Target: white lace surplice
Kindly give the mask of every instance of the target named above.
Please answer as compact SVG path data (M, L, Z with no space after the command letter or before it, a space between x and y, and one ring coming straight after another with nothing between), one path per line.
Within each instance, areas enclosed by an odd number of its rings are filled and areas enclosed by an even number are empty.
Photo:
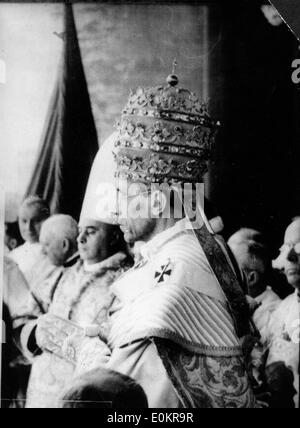
M104 325L108 319L108 312L112 299L110 287L114 280L124 271L120 266L126 255L118 254L103 262L97 272L86 272L81 262L68 270L63 277L56 290L53 301L49 309L49 314L71 321L79 326L84 327L93 324ZM80 339L80 348L76 365L47 351L34 359L27 396L27 408L49 408L57 407L59 399L65 388L76 375L92 369L103 363L107 354L107 348L99 338L88 338Z

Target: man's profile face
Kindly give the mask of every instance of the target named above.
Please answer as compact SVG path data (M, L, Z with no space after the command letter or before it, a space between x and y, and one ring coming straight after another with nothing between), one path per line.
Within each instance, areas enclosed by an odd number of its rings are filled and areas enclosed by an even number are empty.
M39 238L42 225L45 220L45 216L41 208L36 204L31 205L23 205L20 210L19 215L19 224L20 232L22 237L25 242L34 243L39 242Z
M300 220L295 220L288 228L285 235L284 244L281 250L284 270L286 276L289 283L295 288L300 289Z
M109 225L98 221L91 220L85 219L80 222L79 230L78 243L78 248L80 255L81 259L85 261L89 264L94 264L98 263L107 258L109 250L110 229Z
M266 289L266 285L263 279L266 268L263 259L256 257L251 256L250 242L245 241L238 244L231 244L230 247L237 261L240 268L245 274L247 278L247 282L249 290L249 295L254 298L261 294Z
M121 179L118 184L119 217L119 223L121 231L123 232L125 241L130 244L138 241L142 241L146 242L151 236L156 224L156 218L152 218L151 213L151 196L146 186L140 183L131 183Z
M66 251L64 244L64 239L55 235L54 233L49 232L43 233L43 229L40 238L40 242L42 246L43 253L49 260L54 266L62 266L65 262L67 258Z

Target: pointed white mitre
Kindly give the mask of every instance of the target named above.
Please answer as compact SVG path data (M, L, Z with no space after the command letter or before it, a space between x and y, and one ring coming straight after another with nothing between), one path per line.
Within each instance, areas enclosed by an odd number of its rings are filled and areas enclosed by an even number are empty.
M102 144L97 154L92 167L83 204L80 220L89 219L112 224L116 223L117 201L117 191L115 183L116 182L115 178L116 166L113 153L115 148L115 142L118 134L115 132Z

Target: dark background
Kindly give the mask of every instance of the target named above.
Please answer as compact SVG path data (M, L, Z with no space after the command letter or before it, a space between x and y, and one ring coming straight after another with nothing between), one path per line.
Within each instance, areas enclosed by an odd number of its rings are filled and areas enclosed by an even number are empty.
M277 8L281 15L294 32L296 36L300 39L300 2L297 0L271 0L271 3Z
M269 24L260 10L261 2L251 0L247 1L225 2L221 8L219 2L211 2L210 14L212 38L221 30L222 38L211 58L211 111L213 115L220 118L223 126L219 136L210 178L211 185L210 197L217 206L225 221L227 235L244 226L257 228L265 233L275 253L283 238L284 230L292 218L300 214L300 176L299 172L300 146L300 92L291 80L292 62L299 54L297 40L284 24L276 28Z

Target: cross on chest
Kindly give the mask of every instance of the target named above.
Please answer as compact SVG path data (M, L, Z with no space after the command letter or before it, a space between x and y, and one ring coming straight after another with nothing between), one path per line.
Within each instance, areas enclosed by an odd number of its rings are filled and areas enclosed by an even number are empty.
M155 278L157 281L157 283L161 283L165 281L165 277L167 276L171 276L172 271L171 266L171 264L169 260L168 263L164 265L161 266L160 270L155 272Z

